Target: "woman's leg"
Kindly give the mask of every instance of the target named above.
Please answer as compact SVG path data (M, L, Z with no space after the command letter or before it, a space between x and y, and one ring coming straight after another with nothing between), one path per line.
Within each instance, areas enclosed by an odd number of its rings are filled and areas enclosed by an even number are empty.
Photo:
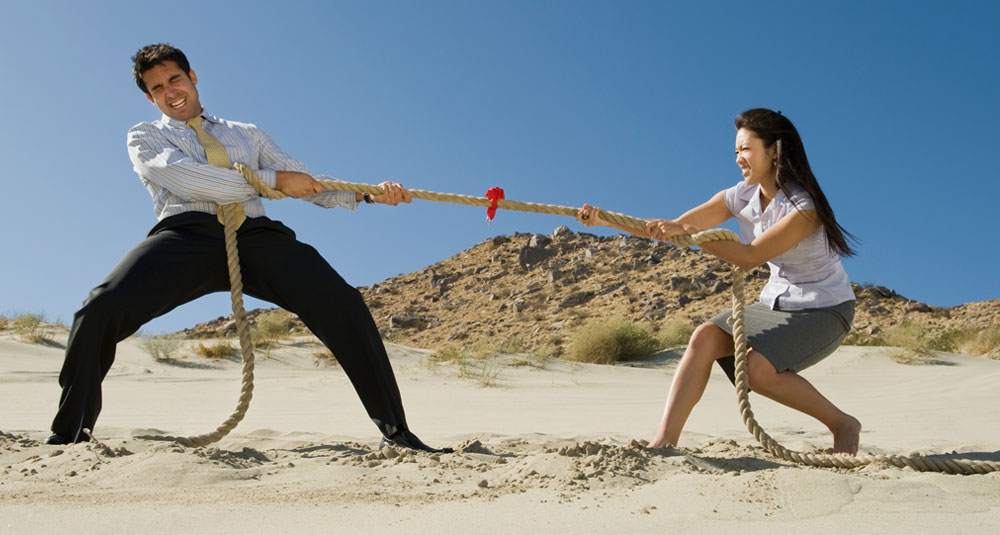
M834 441L833 452L854 455L858 452L861 423L852 416L842 411L826 398L805 379L793 371L780 372L761 354L751 349L749 353L748 368L749 387L756 392L791 408L798 410L815 418L827 426L833 435Z
M712 366L717 359L734 353L733 342L730 335L712 323L705 323L698 327L693 334L675 373L661 421L656 435L647 447L654 448L670 445L676 445L683 427L695 404L700 400L708 381Z

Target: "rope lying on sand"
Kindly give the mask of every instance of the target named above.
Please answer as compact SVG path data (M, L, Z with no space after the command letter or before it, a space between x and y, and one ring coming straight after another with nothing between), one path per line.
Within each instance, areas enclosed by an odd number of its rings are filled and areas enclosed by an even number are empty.
M911 468L920 471L931 471L955 474L983 474L1000 470L999 462L934 457L883 455L854 457L828 454L799 452L787 449L767 434L755 419L750 406L747 367L747 342L744 327L744 284L745 272L734 265L732 286L733 332L735 347L735 372L738 406L745 425L762 446L778 458L810 466L840 468L854 468L871 464L880 464ZM237 228L235 210L221 209L224 215L225 241L231 288L231 299L241 346L243 361L242 387L237 407L227 420L214 431L206 434L188 437L164 437L188 446L201 446L216 442L228 434L245 416L253 392L254 354L249 332L249 326L242 300L242 285L236 236ZM409 193L416 199L484 207L496 206L503 209L574 217L578 212L577 208L470 196L409 189ZM741 241L735 233L726 229L712 229L690 235L673 236L669 241L679 246L692 246L711 241ZM234 166L266 199L279 199L287 196L262 182L251 167L237 162ZM358 193L379 194L384 192L380 186L320 179L320 183L326 190L338 190ZM646 231L646 224L644 220L613 212L601 211L602 218L610 222L639 231Z

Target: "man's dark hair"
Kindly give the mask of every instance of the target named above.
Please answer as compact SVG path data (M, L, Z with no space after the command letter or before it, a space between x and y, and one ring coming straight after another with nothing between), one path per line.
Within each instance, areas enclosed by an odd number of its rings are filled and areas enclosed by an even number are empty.
M138 86L144 93L150 94L142 79L143 72L144 73L157 65L162 64L167 61L173 61L184 73L189 73L191 69L188 60L182 51L174 47L168 43L160 43L146 46L142 48L132 57L133 65L132 73L135 81Z

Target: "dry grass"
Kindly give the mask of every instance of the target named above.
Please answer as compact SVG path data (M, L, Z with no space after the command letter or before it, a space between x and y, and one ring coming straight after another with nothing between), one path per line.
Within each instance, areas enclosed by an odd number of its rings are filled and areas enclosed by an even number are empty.
M139 348L149 354L155 362L170 362L175 360L177 354L183 346L184 340L168 335L147 335L143 333L137 334Z
M691 321L678 318L673 318L666 323L660 328L659 337L663 347L675 347L687 345L695 328Z
M8 327L11 322L11 320L5 316L0 316L0 330L4 330Z
M550 357L548 351L544 348L537 348L530 352L520 354L512 359L511 364L513 366L524 366L539 369L545 369L548 363Z
M962 329L927 327L908 320L904 321L885 330L881 335L869 337L865 339L854 339L849 335L845 343L856 345L892 346L901 348L902 352L892 357L898 362L909 364L923 364L937 362L933 357L934 351L958 353L974 356L987 356L991 358L1000 358L1000 327L991 327L983 329L966 328Z
M620 317L607 320L599 320L587 322L575 333L573 341L564 358L572 361L602 364L609 364L650 354L662 348L661 341L654 336L651 327L645 323L634 323Z
M291 314L281 309L273 309L260 314L255 320L255 324L251 329L251 337L256 347L261 348L265 350L264 358L269 358L271 350L279 341L290 336L291 332L290 322Z
M496 343L481 342L474 344L468 344L449 346L436 352L429 357L427 362L428 368L444 364L455 364L458 377L476 381L480 387L496 387L502 366L496 361L501 355L522 352L523 344L519 337L508 337Z
M994 359L1000 359L1000 327L989 327L989 328L973 330L971 329L961 331L955 341L957 347L959 351L965 354L977 356L984 355Z
M315 367L323 367L338 366L339 364L334 354L328 349L313 352L313 362Z
M216 361L234 356L239 355L240 349L227 342L217 342L209 346L199 343L197 348L195 348L195 353L211 360Z
M17 337L26 342L31 343L44 343L50 341L48 330L44 324L42 314L21 314L10 322L10 327Z
M908 320L904 321L885 330L879 338L879 345L897 347L902 350L889 356L898 363L909 365L926 365L944 363L939 359L935 358L934 351L953 351L952 335L947 331L935 331L924 326Z

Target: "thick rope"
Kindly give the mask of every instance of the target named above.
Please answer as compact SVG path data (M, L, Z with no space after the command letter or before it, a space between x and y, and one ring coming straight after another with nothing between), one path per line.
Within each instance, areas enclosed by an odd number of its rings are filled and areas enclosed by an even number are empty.
M138 438L174 441L189 447L200 447L219 441L238 425L247 412L253 394L254 350L251 338L249 324L243 304L242 293L242 278L237 245L238 215L239 211L232 205L217 205L217 210L222 214L228 270L231 287L231 301L239 339L243 364L240 396L236 408L229 418L213 431L205 434L186 437L172 436L143 436Z
M784 447L771 437L757 422L750 407L747 367L747 346L744 311L745 301L744 290L745 272L734 265L732 286L733 334L735 349L735 377L738 406L745 425L750 432L766 450L778 458L810 466L851 469L872 464L911 468L920 471L930 471L954 474L982 474L1000 471L1000 462L935 457L884 455L851 456L798 452ZM186 445L200 446L220 440L242 420L248 408L253 388L253 348L242 300L242 284L236 240L236 226L233 211L223 208L225 226L227 257L229 264L232 302L244 361L242 389L237 408L228 420L211 433L186 438L170 437ZM490 207L493 201L487 198L410 189L411 197L418 199L484 207ZM676 245L686 247L712 241L741 241L735 233L726 229L711 229L690 235L677 235L668 240ZM578 208L505 200L499 200L496 205L503 209L574 217L578 212ZM279 199L287 196L265 184L250 167L237 162L234 166L266 199ZM320 183L325 189L374 194L384 193L380 186L321 179ZM602 218L612 223L642 232L646 230L645 220L613 212L601 211Z

